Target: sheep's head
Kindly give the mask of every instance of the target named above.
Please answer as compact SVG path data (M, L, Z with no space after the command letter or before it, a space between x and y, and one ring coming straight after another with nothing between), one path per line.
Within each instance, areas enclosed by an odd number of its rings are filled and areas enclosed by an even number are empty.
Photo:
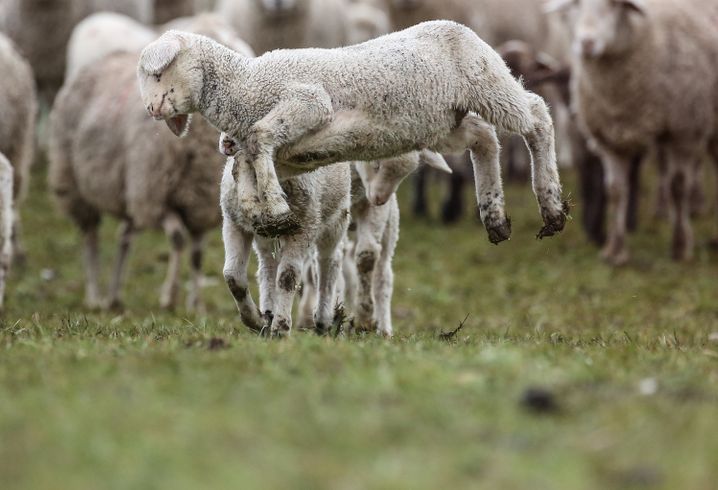
M175 135L182 136L188 131L191 121L190 114L196 111L198 97L196 87L201 87L202 80L196 69L196 63L187 51L192 42L191 35L177 31L168 31L155 41L146 46L141 55L138 67L138 76L142 101L151 117L157 120L164 120Z
M442 156L432 152L424 151L411 153L392 158L358 164L356 167L366 191L366 197L372 205L380 206L386 203L396 191L403 180L423 163L437 169L449 173L453 172Z
M584 58L599 58L621 53L630 47L642 35L641 30L645 24L646 16L646 9L645 0L552 0L545 5L546 12L559 11L566 11L570 19L570 23L573 30L573 48L575 52Z

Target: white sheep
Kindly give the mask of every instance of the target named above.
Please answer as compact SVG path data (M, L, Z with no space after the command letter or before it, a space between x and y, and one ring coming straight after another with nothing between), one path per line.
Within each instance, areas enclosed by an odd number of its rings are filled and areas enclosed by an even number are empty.
M98 225L103 214L113 215L123 220L117 261L111 281L106 306L119 306L121 282L131 239L137 229L159 227L164 230L171 244L169 267L160 298L161 307L175 307L179 284L180 260L188 234L191 238L192 288L187 302L190 307L197 306L203 247L202 236L208 230L218 226L221 218L218 206L220 181L224 160L216 154L217 132L205 121L198 117L196 130L188 139L179 140L168 134L159 133L141 108L130 102L137 93L135 70L138 56L138 52L110 54L80 69L60 91L51 115L49 180L51 189L62 208L81 229L84 239L84 257L87 276L86 303L93 308L102 305L99 288Z
M223 176L220 199L223 217L223 239L225 250L224 278L239 310L241 319L250 329L276 336L286 336L290 334L292 323L291 313L295 294L306 262L312 260L312 254L315 250L318 267L318 295L314 321L316 331L321 334L327 334L333 322L336 287L341 268L341 245L349 223L351 182L349 164L336 165L284 179L282 185L291 209L297 215L299 226L292 234L281 235L275 240L257 236L254 231L254 222L260 209L254 173L242 153L237 153L237 142L223 134L220 145L222 152L229 156ZM258 272L260 295L260 306L258 310L249 290L247 271L250 250L253 243L259 262Z
M141 95L147 111L157 120L164 119L175 134L182 135L189 127L189 113L200 112L216 127L238 139L256 175L258 188L266 209L260 228L263 234L281 233L296 226L277 179L275 164L280 175L301 173L337 162L374 160L390 158L423 148L453 153L470 147L477 180L477 197L482 218L493 243L510 237L510 225L505 215L498 157L499 150L494 127L524 135L533 156L533 184L545 225L538 236L550 236L564 228L567 206L561 199L561 188L556 164L552 121L543 99L525 90L510 74L501 57L466 27L447 21L428 22L354 46L335 49L278 50L250 60L202 36L170 31L144 49L138 67ZM478 124L465 118L472 111L485 120Z
M7 276L12 260L12 241L13 219L13 167L4 155L0 152L0 313L3 309Z
M609 207L608 237L601 254L604 259L616 265L626 262L629 257L626 241L626 219L629 197L629 172L632 164L654 151L660 167L665 168L670 185L671 215L673 227L672 255L675 260L690 259L693 249L693 238L690 223L690 191L695 175L695 168L707 150L718 159L718 90L718 28L718 3L707 0L687 0L679 2L664 0L558 0L548 7L555 9L568 8L574 27L574 47L572 95L580 124L603 160Z
M14 167L13 178L14 207L13 228L13 252L17 260L24 260L24 252L20 238L20 223L19 206L26 194L29 180L29 171L33 161L35 151L34 138L37 107L37 99L32 71L29 64L18 52L12 41L0 34L0 71L3 75L0 84L0 107L2 111L2 118L0 122L0 153L4 154Z

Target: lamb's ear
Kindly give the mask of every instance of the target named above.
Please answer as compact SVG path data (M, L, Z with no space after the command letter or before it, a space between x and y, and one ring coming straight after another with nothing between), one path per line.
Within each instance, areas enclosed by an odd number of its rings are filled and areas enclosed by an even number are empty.
M172 63L182 50L183 46L183 41L181 36L175 31L168 31L155 41L146 46L142 52L140 58L139 67L146 73L152 75L159 75Z
M443 156L435 152L429 151L422 151L420 154L420 162L438 170L451 174L453 172L447 163Z
M646 13L646 9L645 0L613 0L615 4L627 9L643 15Z
M565 10L576 3L576 0L547 0L543 5L542 9L544 13L548 14Z

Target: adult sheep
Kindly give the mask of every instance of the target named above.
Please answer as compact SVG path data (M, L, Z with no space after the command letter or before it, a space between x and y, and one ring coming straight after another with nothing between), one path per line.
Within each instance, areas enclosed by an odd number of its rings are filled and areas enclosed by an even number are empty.
M686 0L679 2L666 0L558 0L550 6L555 9L569 9L573 19L575 54L573 65L572 93L580 124L602 158L609 205L608 238L600 255L614 265L624 264L629 257L626 241L626 213L629 203L629 174L632 164L654 151L660 167L666 169L670 192L671 219L673 227L672 256L677 261L692 257L693 239L690 221L690 191L696 167L707 151L718 159L718 70L718 4L708 0Z
M470 147L472 153L481 217L493 243L510 237L510 224L505 213L498 158L499 150L494 127L524 136L533 157L533 185L544 222L539 237L549 236L563 230L568 206L562 200L555 154L553 126L546 103L515 80L499 55L467 28L448 20L425 23L354 46L332 49L275 50L255 59L246 58L204 37L172 31L144 48L137 70L143 102L151 117L165 121L177 136L189 130L189 114L199 112L215 126L238 140L255 172L259 191L267 210L258 226L264 234L282 233L296 226L278 181L275 164L281 176L300 173L338 162L380 160L426 148L438 152L453 152ZM473 111L488 123L467 125L464 118Z

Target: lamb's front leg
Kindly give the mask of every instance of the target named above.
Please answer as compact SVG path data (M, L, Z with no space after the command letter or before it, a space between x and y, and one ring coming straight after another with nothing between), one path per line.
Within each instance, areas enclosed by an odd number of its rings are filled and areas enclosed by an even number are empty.
M247 137L247 159L254 169L260 198L266 206L264 214L254 226L258 234L271 237L294 233L298 228L299 224L293 216L280 186L273 162L276 149L291 143L331 121L333 111L329 95L322 88L311 86L301 86L292 91L287 98L279 103L263 118L253 125Z
M275 288L274 313L271 325L271 336L276 337L284 337L289 336L292 324L291 314L295 295L302 274L304 257L310 242L306 237L301 235L288 237L283 240L281 255L277 269Z

